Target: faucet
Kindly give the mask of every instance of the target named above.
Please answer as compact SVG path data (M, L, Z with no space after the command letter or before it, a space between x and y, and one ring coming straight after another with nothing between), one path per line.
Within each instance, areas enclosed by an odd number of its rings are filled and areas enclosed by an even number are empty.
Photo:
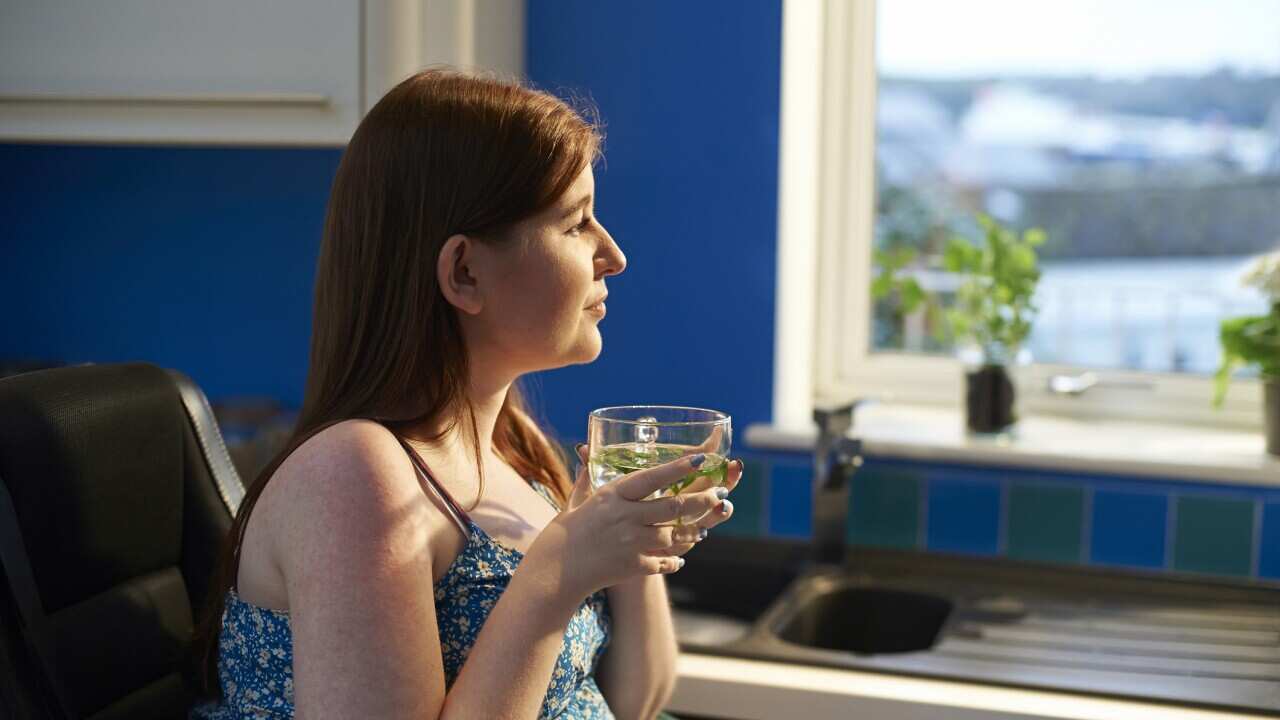
M815 561L820 564L843 565L850 489L852 475L862 463L862 440L846 436L852 427L854 410L866 400L859 400L849 404L827 409L815 408L813 417L818 426L818 435L814 453L813 532Z

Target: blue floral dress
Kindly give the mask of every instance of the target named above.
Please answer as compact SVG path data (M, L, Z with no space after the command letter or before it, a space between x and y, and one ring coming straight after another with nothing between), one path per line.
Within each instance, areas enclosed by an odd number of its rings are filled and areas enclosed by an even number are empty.
M227 595L219 643L219 673L223 702L198 705L190 712L193 720L208 720L293 718L294 710L291 630L288 613L259 607L242 600L232 588ZM434 587L437 621L447 688L452 687L482 627L524 554L499 542L477 525L428 474L423 463L410 446L405 445L419 472L442 498L468 538L463 550ZM595 669L610 639L610 619L605 591L601 590L586 598L568 624L539 719L614 719L594 677ZM558 510L557 504L547 488L536 482L531 485Z

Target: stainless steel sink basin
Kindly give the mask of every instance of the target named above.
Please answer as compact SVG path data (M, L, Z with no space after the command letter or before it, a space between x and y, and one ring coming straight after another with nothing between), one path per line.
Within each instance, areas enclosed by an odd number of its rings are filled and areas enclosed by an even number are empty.
M920 651L932 648L953 608L951 601L937 595L865 585L852 578L817 577L803 586L779 612L771 631L781 640L797 645L866 655Z
M1280 586L1208 578L1146 575L1088 568L1039 565L1003 560L855 548L846 567L814 565L805 544L737 538L705 541L682 571L667 578L680 642L683 650L762 660L961 680L1232 709L1271 715L1280 713Z
M799 576L794 563L782 563L777 566L763 565L746 561L742 558L724 557L700 564L694 572L682 572L668 577L668 593L675 608L674 617L677 635L683 644L704 647L723 647L743 639L749 634L756 623Z

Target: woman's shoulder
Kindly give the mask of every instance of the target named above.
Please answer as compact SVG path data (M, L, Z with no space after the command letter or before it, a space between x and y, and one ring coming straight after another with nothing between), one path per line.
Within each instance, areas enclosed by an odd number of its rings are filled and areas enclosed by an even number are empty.
M368 464L392 458L398 459L404 452L394 434L385 426L373 420L361 418L354 418L336 422L313 434L292 452L280 468L284 469L288 465L311 465L317 463L328 464L346 459L351 464Z
M322 429L293 450L274 472L251 513L243 542L238 580L245 598L265 607L292 608L290 581L319 569L345 565L368 565L388 555L390 548L419 547L428 569L435 563L431 553L443 528L443 517L432 506L418 484L414 467L394 435L375 421L347 420Z
M272 485L303 484L307 493L329 490L340 492L353 490L380 492L393 491L399 486L417 487L414 469L406 453L390 430L375 421L364 419L350 419L335 423L309 437L282 462L271 481Z
M371 420L353 419L339 422L313 435L292 452L276 471L267 488L279 531L283 534L277 547L329 533L345 536L387 534L391 527L435 529L441 519L419 484L414 466L398 440L388 429ZM403 523L416 518L422 522Z

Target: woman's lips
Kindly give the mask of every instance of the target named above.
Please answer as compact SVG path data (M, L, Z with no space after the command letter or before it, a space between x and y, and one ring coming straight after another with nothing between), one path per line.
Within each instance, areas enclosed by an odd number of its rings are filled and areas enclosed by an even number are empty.
M604 300L594 305L585 308L586 311L591 313L600 315L602 318L606 313L606 306Z

